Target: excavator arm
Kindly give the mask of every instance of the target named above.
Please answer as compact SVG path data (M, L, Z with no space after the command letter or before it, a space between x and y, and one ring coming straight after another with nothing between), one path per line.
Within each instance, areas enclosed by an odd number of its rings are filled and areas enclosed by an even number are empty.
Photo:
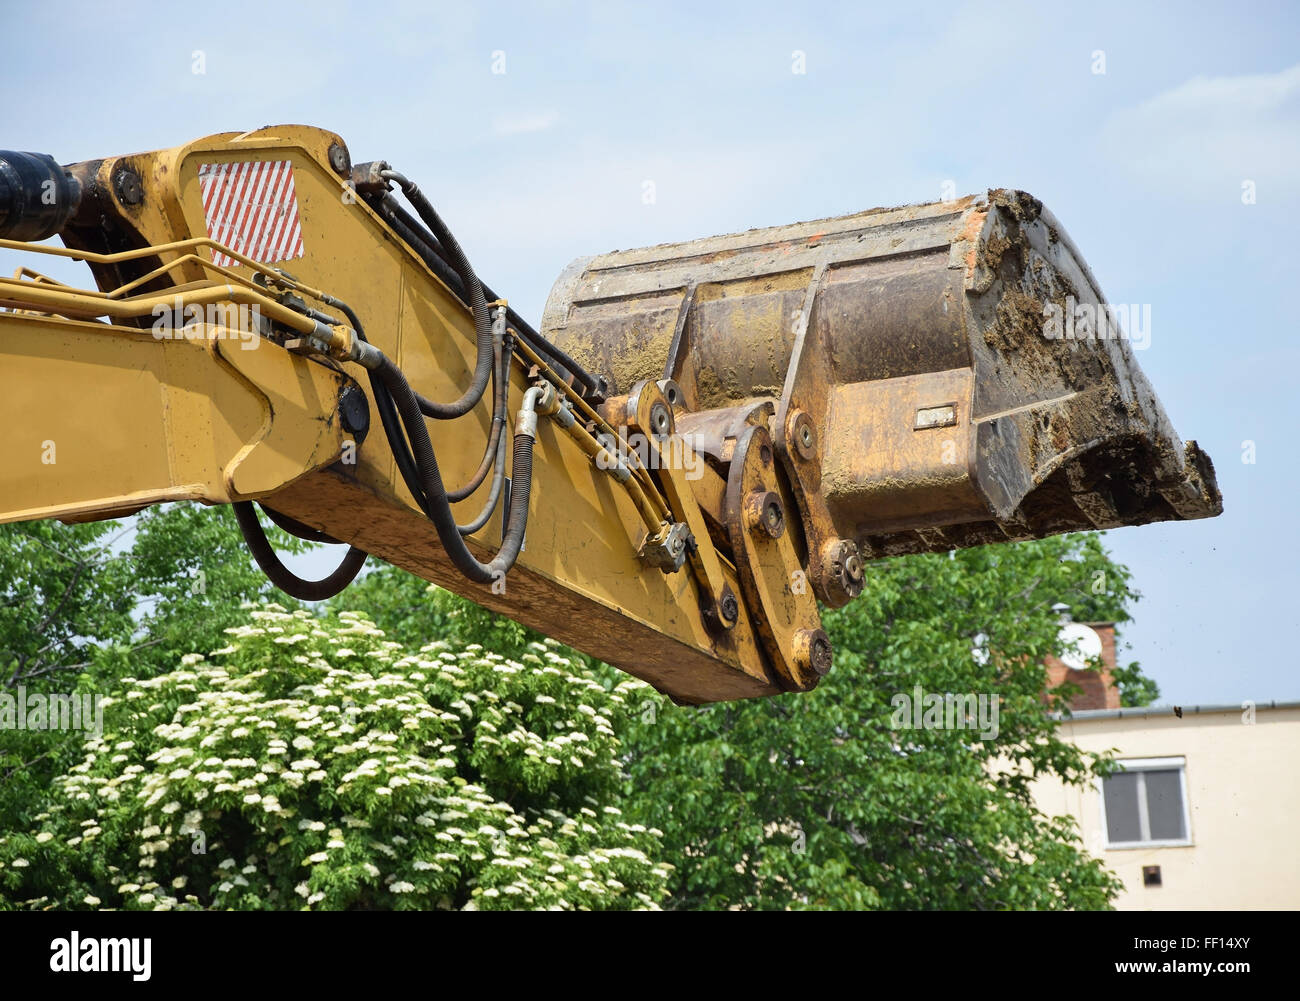
M315 128L285 126L209 137L176 149L63 166L42 155L0 152L0 247L31 251L33 263L0 284L0 413L14 437L0 480L0 521L116 518L168 500L234 504L255 557L279 587L308 599L343 588L370 553L637 675L684 704L811 690L833 662L817 603L841 606L861 591L865 561L891 555L1220 513L1221 501L1208 457L1178 437L1135 363L1130 335L1112 325L1098 286L1062 228L1034 198L1012 191L576 260L555 284L538 332L481 282L437 212L414 183L381 161L354 166L340 137ZM253 503L296 535L351 545L342 567L323 582L299 581L279 563L260 530ZM48 277L35 262L53 255L88 262L98 288L77 289ZM1083 337L1073 319L1093 317ZM37 243L57 233L64 248Z

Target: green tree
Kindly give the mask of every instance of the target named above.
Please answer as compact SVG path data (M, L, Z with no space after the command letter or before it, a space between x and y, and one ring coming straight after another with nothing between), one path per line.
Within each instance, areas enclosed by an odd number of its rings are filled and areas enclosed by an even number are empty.
M1046 655L1060 653L1058 601L1074 606L1090 601L1098 618L1120 619L1130 598L1126 575L1111 562L1097 536L1070 536L872 563L862 597L824 618L836 649L836 667L813 693L679 710L657 695L631 716L626 741L632 809L642 821L661 827L677 865L672 904L692 908L1095 908L1107 906L1119 884L1082 849L1073 820L1044 816L1029 793L1034 776L1054 774L1071 783L1088 783L1108 765L1060 739L1043 703ZM923 692L998 696L997 731L910 727L912 714L899 711ZM1099 595L1090 588L1098 570L1107 573L1110 591Z
M245 603L270 598L289 608L300 604L272 587L249 553L230 508L224 505L211 507L195 504L179 504L150 508L137 517L129 550L123 555L130 566L138 620L136 631L137 642L111 651L113 658L99 661L111 678L125 672L143 678L171 668L184 653L203 653L224 645L224 630L246 620ZM263 518L263 526L276 548L286 553L306 552L312 545L280 531Z
M187 655L177 669L151 678L126 678L105 709L105 731L86 740L83 759L54 780L52 800L31 829L0 835L0 903L23 908L468 908L533 907L587 909L656 907L671 868L657 861L659 832L623 820L614 804L622 782L611 719L643 685L629 680L610 690L554 644L532 644L519 660L437 641L414 653L389 640L363 616L347 612L325 619L273 605L251 612L251 622L229 630L234 640L211 656Z
M0 533L0 562L10 583L0 613L0 644L12 667L20 657L69 667L59 684L124 693L110 715L114 741L93 746L64 737L58 753L38 752L29 734L0 777L1 885L9 902L100 900L107 906L600 906L596 890L574 889L565 858L606 865L625 835L645 858L673 857L672 905L685 907L1099 907L1110 901L1116 881L1080 850L1072 823L1038 814L1028 793L1031 777L1048 773L1081 783L1107 768L1059 739L1042 703L1043 657L1060 652L1055 604L1063 601L1077 620L1126 622L1135 596L1127 570L1110 560L1098 535L1074 536L873 564L863 597L825 620L837 648L836 668L814 694L679 710L646 688L525 628L392 567L377 568L324 610L285 612L309 638L300 650L262 622L211 661L177 662L226 642L222 632L245 620L240 603L269 593L226 510L177 505L142 516L128 548L114 557L106 546L113 526L9 526ZM342 797L343 777L369 761L342 742L338 761L316 758L327 778L317 790L286 792L271 737L292 749L296 726L318 700L339 710L367 704L348 685L370 686L378 669L383 696L410 705L423 698L447 729L393 762L381 757L380 782L407 774L442 774L436 763L446 756L467 801L436 814L512 809L522 859L547 840L567 895L550 897L531 869L513 892L492 880L510 868L469 829L455 876L417 881L382 861L407 833L386 827L395 801ZM969 730L893 729L894 698L922 691L999 695L998 733L982 741ZM557 738L535 675L576 677L599 721L568 706L576 732L622 743L619 756L580 773L545 744ZM235 785L264 776L257 791L327 826L281 829L278 811L216 798L181 753L221 726L229 743L206 783L224 768ZM224 850L225 875L185 869L181 823L198 810L210 852ZM98 799L84 784L115 790L164 783L170 797L159 806ZM639 888L605 903L643 906L667 877L637 860ZM250 696L258 726L240 737L214 716ZM174 886L135 866L141 849L163 840ZM1124 699L1154 698L1154 685L1133 665L1116 672ZM429 662L451 657L465 674L455 692L431 681ZM368 613L398 645L377 638L348 608ZM341 661L338 631L361 633ZM621 805L640 825L606 820ZM302 545L272 531L282 549ZM367 669L352 659L366 642ZM158 814L174 801L184 815Z
M112 554L111 545L122 530L118 522L106 522L66 525L52 521L0 525L0 697L4 704L0 729L0 825L26 823L44 797L49 777L69 762L76 746L60 731L27 728L16 716L19 699L77 690L82 674L104 646L130 635L133 600L127 570Z
M1109 622L1115 624L1115 643L1118 651L1122 625L1132 619L1131 607L1141 598L1141 593L1133 586L1131 570L1107 558L1099 535L1077 537L1091 555L1091 576L1086 579L1086 586L1075 590L1061 601L1067 605L1070 618L1077 622ZM1150 705L1160 696L1159 685L1143 672L1139 663L1133 660L1125 666L1116 665L1112 677L1120 696L1121 706L1132 707Z
M80 524L45 521L0 525L0 695L37 694L106 692L124 675L148 678L172 667L183 654L210 650L224 643L223 630L242 619L241 603L267 595L272 589L249 556L229 508L183 504L152 507L127 523L112 520ZM26 728L16 720L0 727L0 826L22 827L40 810L51 781L80 751L80 736L74 732ZM274 543L287 551L301 551L307 544L269 527Z
M0 670L6 690L20 685L42 687L84 669L87 656L97 645L129 633L133 603L126 570L110 553L109 546L122 527L114 521L67 525L57 522L41 521L0 525L0 579L4 581L0 597Z
M1134 661L1125 666L1117 666L1111 673L1120 694L1121 707L1141 707L1153 704L1160 697L1160 689L1155 680L1144 674L1138 662Z
M475 643L507 657L519 657L532 644L546 639L540 633L389 564L378 564L351 586L347 591L331 600L328 605L335 610L354 609L362 611L391 638L408 646L418 647L435 638L462 644ZM567 653L590 664L596 663L573 650Z

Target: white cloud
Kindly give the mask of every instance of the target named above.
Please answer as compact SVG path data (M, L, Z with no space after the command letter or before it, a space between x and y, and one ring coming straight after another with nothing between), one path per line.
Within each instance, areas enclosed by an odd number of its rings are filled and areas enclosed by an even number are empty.
M1300 64L1272 74L1210 77L1199 76L1113 115L1103 130L1103 141L1111 156L1149 183L1200 199L1238 198L1244 180L1256 182L1260 204L1294 201L1300 184L1300 68Z
M1168 117L1179 117L1186 126L1208 119L1217 124L1234 121L1242 114L1269 116L1287 111L1287 103L1300 95L1300 64L1273 74L1259 74L1231 77L1215 77L1197 76L1175 88L1141 103L1136 110L1141 114Z

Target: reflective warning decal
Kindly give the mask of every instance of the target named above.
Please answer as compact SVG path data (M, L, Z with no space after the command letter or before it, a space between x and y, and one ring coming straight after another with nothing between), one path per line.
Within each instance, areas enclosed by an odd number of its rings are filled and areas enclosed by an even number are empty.
M266 264L303 256L304 252L292 165L286 161L247 161L200 164L199 175L208 236L246 257ZM213 262L221 266L239 266L229 256L214 251Z

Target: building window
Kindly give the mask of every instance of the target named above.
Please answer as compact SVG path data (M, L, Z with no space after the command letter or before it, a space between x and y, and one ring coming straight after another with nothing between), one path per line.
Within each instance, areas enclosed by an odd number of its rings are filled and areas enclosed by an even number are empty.
M1111 849L1191 845L1185 778L1185 759L1179 758L1133 759L1119 762L1121 770L1103 780L1101 792L1103 823L1107 833L1107 847Z

